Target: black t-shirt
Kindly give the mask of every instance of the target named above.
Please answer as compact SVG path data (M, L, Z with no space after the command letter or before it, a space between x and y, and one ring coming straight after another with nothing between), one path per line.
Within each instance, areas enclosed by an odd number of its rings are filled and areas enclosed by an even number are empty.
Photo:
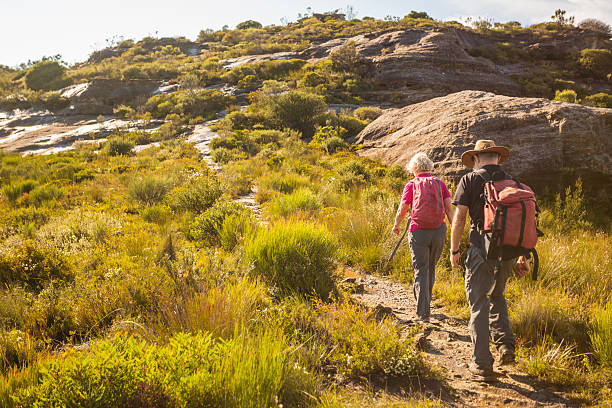
M458 185L453 200L454 206L463 205L467 206L471 220L471 228L469 240L473 245L482 246L482 238L478 230L478 226L482 227L484 223L484 199L483 195L485 180L475 170L463 176ZM499 165L487 165L483 167L491 176L493 180L499 180L507 177Z

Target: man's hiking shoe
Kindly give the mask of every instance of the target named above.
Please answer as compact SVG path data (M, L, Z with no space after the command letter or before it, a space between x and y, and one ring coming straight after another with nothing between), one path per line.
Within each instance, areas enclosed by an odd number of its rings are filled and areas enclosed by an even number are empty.
M468 370L472 377L472 381L485 382L493 382L497 381L495 374L492 369L483 369L479 368L473 363L468 366Z
M499 351L500 357L500 364L503 365L510 365L515 363L516 362L515 353L513 349L508 346L504 345L502 346L501 346Z

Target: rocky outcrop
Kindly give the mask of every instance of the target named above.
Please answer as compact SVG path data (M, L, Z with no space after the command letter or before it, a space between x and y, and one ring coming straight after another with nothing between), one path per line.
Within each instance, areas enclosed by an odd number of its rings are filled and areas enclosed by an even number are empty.
M19 153L40 154L51 153L71 149L76 142L97 142L102 141L111 134L119 130L153 130L159 127L161 121L152 121L146 124L142 122L133 122L112 117L99 118L95 116L79 115L66 116L53 114L46 111L32 111L18 111L10 114L0 113L0 150Z
M282 60L300 58L300 55L298 53L290 52L279 52L275 53L267 54L252 55L248 55L222 60L219 63L226 69L231 69L237 67L241 65L248 64L257 63L265 61Z
M513 175L540 186L563 181L561 176L579 173L592 182L610 185L612 180L612 109L596 108L535 98L522 98L502 96L480 91L463 91L401 108L388 110L364 129L353 141L360 155L378 158L388 164L407 164L413 154L422 151L427 153L437 164L438 173L455 180L467 171L461 164L460 157L462 153L472 147L477 139L492 139L498 144L508 146L512 153L504 168Z
M434 89L438 95L467 89L478 90L485 90L508 95L520 95L521 87L502 71L497 65L487 60L470 56L466 51L468 47L455 28L440 28L438 29L412 29L376 34L368 34L342 39L334 39L303 51L302 57L314 60L327 57L337 49L349 42L353 42L359 54L373 61L376 66L375 79L389 87L396 89L404 86L408 86Z

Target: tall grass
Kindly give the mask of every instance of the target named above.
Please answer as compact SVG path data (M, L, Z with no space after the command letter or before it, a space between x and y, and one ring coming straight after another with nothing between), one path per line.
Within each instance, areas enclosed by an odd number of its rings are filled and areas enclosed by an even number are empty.
M186 291L177 302L171 301L161 306L158 315L153 317L150 324L152 331L158 335L164 333L168 336L176 332L187 332L196 333L200 331L210 332L214 337L230 338L238 331L251 326L257 321L258 314L270 303L266 287L255 281L245 278L235 282L231 282L223 287L212 287L197 291Z
M268 203L267 210L271 216L284 217L297 214L299 212L313 212L321 208L321 201L317 195L308 188L300 188L287 195L280 196L272 200Z
M608 368L612 367L612 303L610 303L604 308L600 308L594 313L593 324L593 331L589 334L591 340L595 357L598 362L603 366Z
M210 334L177 334L165 345L152 344L123 335L99 342L87 353L67 353L55 359L40 361L22 374L20 379L9 382L5 380L1 385L2 400L7 407L35 406L40 407L69 406L106 407L204 407L272 407L281 404L294 407L303 406L317 397L317 382L314 377L297 369L293 362L287 342L281 331L272 328L257 332L254 337L243 332L229 340L215 341Z

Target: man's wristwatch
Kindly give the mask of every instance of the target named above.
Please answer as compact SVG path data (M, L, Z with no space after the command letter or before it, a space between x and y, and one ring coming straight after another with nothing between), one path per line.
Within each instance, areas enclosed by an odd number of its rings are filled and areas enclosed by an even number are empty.
M460 249L459 249L455 251L451 251L452 255L456 255L456 254L460 253Z

